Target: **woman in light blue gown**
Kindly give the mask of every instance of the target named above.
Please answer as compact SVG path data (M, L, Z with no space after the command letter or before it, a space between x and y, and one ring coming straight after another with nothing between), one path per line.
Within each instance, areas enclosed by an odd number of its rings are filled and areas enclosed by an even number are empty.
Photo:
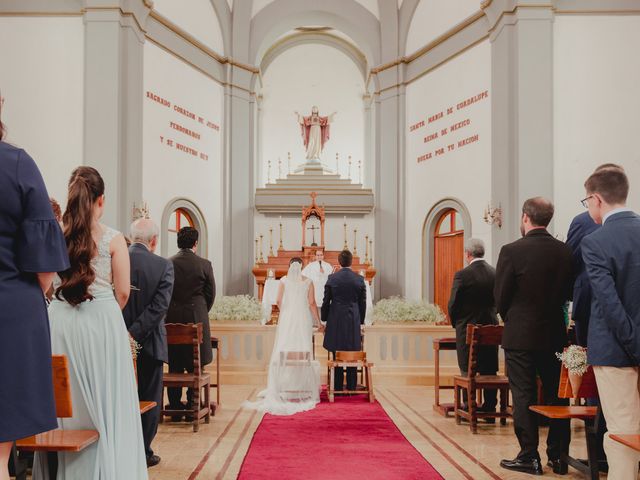
M72 268L60 274L61 279L49 310L53 354L65 354L69 360L73 410L73 418L59 420L60 427L66 429L96 429L100 436L97 442L79 453L59 453L58 480L147 480L147 472L138 401L129 337L121 312L128 299L130 289L129 258L124 236L99 222L104 208L104 182L94 168L82 166L74 170L70 179L68 203L63 217L64 231ZM34 479L48 477L41 457L34 469Z

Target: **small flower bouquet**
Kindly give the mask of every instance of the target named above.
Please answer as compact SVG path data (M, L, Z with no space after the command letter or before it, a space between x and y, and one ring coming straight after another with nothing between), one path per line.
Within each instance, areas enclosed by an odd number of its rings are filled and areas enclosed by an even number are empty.
M129 335L129 340L132 358L136 360L139 353L142 347L133 337Z
M555 353L558 358L567 369L569 379L574 397L577 397L582 381L583 374L588 370L587 357L587 352L585 348L577 345L570 345L561 353Z
M429 324L437 324L444 321L445 317L438 307L423 301L413 301L407 300L401 297L391 297L377 302L373 309L373 320L374 324L392 324L417 322Z

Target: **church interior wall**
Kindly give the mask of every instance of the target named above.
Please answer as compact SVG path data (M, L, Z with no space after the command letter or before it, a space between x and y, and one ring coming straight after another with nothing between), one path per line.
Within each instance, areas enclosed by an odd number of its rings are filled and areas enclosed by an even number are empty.
M221 55L225 53L222 30L215 11L210 0L184 0L180 1L170 0L154 0L153 5L154 10L174 23L183 30L211 49L215 52Z
M36 18L30 17L0 17L0 44L4 46L2 50L2 67L0 71L0 86L5 101L2 120L7 129L7 141L26 150L36 161L46 182L49 193L65 207L68 178L73 168L92 161L83 157L83 112L84 104L83 89L84 67L84 25L81 17L44 17Z
M222 183L223 87L183 62L148 41L144 47L144 82L145 96L143 104L143 199L147 202L152 218L159 222L166 206L175 198L183 198L189 200L201 211L207 226L208 257L213 263L219 289L223 288L222 202ZM195 119L190 118L190 114L195 114ZM197 117L202 117L202 124Z
M477 0L421 0L415 10L407 33L405 51L407 55L414 53L449 30L456 25L479 10L480 2Z
M471 217L472 226L463 226L471 236L484 240L487 248L486 257L491 259L491 227L482 221L483 213L491 197L491 104L489 99L491 79L491 49L489 41L484 41L407 86L406 119L406 251L405 290L407 298L422 299L424 259L423 228L426 217L435 205L447 198L455 198L467 208ZM441 134L446 127L447 134Z
M556 209L555 231L564 239L571 219L584 209L578 201L585 196L583 183L597 165L611 162L623 165L631 181L629 206L637 212L640 208L640 187L636 184L640 176L640 150L638 146L638 113L640 109L640 64L635 55L635 46L640 45L640 16L592 16L558 15L554 23L554 193Z

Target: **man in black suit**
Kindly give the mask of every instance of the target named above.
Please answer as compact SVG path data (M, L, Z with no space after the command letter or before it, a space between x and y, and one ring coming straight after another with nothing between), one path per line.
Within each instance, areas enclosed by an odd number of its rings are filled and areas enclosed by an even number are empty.
M514 427L521 449L515 460L501 460L500 465L504 468L532 474L542 474L542 467L538 450L538 426L536 414L528 410L537 400L536 372L542 381L545 401L551 405L568 405L568 401L557 397L560 372L560 364L555 355L567 345L567 331L564 319L563 306L570 296L572 285L572 257L570 248L552 236L546 229L553 216L554 208L552 202L540 197L525 200L522 211L521 230L523 238L501 248L496 271L495 297L497 308L504 321L503 345L510 388L512 393ZM548 466L552 466L554 473L567 473L567 465L560 460L561 454L568 453L570 437L570 424L568 420L555 420L551 419L547 439Z
M640 306L640 217L626 206L629 189L629 181L623 169L608 168L596 171L585 181L586 197L582 202L595 222L603 226L582 240L582 253L593 294L588 341L587 361L593 368L598 388L600 401L609 431L605 436L604 445L609 465L609 479L637 479L640 454L636 451L610 439L608 434L640 434Z
M173 264L175 273L175 285L167 317L167 323L202 323L203 341L200 346L201 365L206 365L212 362L213 356L208 313L214 303L216 290L212 265L209 260L199 257L196 253L198 242L198 231L192 227L182 227L178 233L177 241L180 251L170 259ZM186 345L171 345L169 349L169 372L174 373L194 372L192 348ZM188 406L181 402L182 388L178 387L168 388L169 409L184 409ZM192 404L193 394L192 389L188 389L187 396L188 405Z
M362 347L361 325L364 325L366 310L366 289L363 277L351 271L352 255L350 251L344 250L338 255L338 262L342 268L334 274L329 275L325 286L323 303L321 309L321 320L326 323L323 346L335 356L335 351L360 351ZM347 371L347 390L356 390L357 384L357 369L349 367ZM335 368L335 391L343 390L344 373L342 368Z
M464 254L467 267L455 273L448 308L451 324L456 328L456 346L458 363L461 375L466 376L468 372L469 352L469 347L466 342L466 332L468 324L488 325L498 325L493 291L495 283L495 269L484 261L485 247L483 242L478 239L470 239L465 246ZM495 375L498 369L498 353L497 346L483 346L479 352L478 359L478 370L481 375ZM485 389L483 393L484 397L484 404L477 409L481 411L495 411L497 400L497 389ZM464 403L467 404L467 392L464 391ZM485 419L490 422L496 419Z
M132 223L130 232L132 244L129 249L130 263L131 292L128 302L123 310L123 316L130 335L142 346L137 358L137 377L139 400L144 401L155 401L158 406L145 413L141 417L147 464L150 468L160 462L160 457L154 454L150 444L156 435L162 402L163 384L163 364L168 361L165 322L165 318L171 297L174 281L174 270L171 262L154 254L157 244L159 230L156 224L149 219L140 219Z

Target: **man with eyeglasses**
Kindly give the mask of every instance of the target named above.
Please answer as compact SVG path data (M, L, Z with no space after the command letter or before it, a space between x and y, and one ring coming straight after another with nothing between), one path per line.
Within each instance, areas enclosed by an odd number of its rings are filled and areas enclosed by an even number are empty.
M637 478L640 453L609 438L609 434L640 434L640 290L640 217L625 206L629 190L629 180L622 169L606 168L595 172L585 182L587 197L583 199L593 220L602 227L582 239L582 253L586 270L592 289L592 304L588 337L587 361L594 369L602 410L607 422L608 432L605 436L604 444L609 466L609 478L618 479Z

